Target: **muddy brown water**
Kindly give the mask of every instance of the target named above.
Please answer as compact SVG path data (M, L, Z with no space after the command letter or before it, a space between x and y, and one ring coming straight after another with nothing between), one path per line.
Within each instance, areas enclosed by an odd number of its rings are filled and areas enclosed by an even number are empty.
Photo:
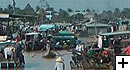
M37 52L38 51L34 52L26 52L24 53L25 59L26 64L24 65L25 66L17 69L0 69L1 70L54 70L55 69L55 65L56 61L55 61L57 57L58 59L58 55L56 58L52 58L50 59L44 58L42 57L43 53L39 53L38 55ZM69 62L71 61L71 55L73 54L69 54L62 56L64 60L65 66L65 70L71 70ZM62 54L69 53L67 51L63 50L57 52L60 52ZM33 57L32 57L34 54L37 54L37 55Z

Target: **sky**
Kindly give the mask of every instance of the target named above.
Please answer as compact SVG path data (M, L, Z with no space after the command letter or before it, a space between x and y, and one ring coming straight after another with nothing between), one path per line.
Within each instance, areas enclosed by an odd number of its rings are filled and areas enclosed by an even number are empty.
M105 10L114 10L114 8L118 8L122 9L128 7L130 7L130 0L46 0L50 6L54 8L56 10L61 9L65 9L66 11L69 7L70 8L74 10L83 10L88 8L90 9L94 9L98 11ZM29 2L34 9L35 9L37 5L40 5L40 1L39 3L40 0L15 0L16 2L16 7L20 7L22 10ZM12 4L12 0L0 0L0 7L4 8L7 7L8 4Z

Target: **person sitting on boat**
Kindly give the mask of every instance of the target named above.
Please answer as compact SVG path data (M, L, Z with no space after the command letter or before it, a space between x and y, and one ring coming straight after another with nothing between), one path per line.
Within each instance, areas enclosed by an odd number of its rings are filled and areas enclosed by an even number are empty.
M77 55L81 55L81 54L83 50L83 45L82 44L78 44L75 49Z
M79 43L76 47L74 51L73 49L72 55L73 53L72 60L73 60L76 65L78 63L76 62L81 62L82 58L82 54L84 49L83 50L84 46L81 42L80 45Z
M80 60L82 58L83 46L84 46L83 43L81 43L77 45L75 49L72 53L73 55L78 56L76 57Z

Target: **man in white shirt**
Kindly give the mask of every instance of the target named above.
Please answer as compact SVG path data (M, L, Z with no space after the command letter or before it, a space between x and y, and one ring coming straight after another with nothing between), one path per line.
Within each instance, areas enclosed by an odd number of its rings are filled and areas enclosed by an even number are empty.
M13 51L14 47L6 47L4 50L5 59L11 59L7 56L10 56L10 58L13 54L12 49Z
M78 55L82 55L81 54L83 50L83 44L78 44L75 49L75 50Z
M72 56L72 60L73 60L76 65L77 63L77 59L79 63L83 58L82 57L82 53L84 49L82 48L84 48L84 44L82 43L81 45L81 43L77 45L75 49L72 53L74 56Z

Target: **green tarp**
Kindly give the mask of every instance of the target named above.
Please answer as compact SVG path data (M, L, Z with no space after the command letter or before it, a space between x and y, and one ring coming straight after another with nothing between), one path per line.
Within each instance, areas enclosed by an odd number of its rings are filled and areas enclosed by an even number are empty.
M38 27L38 31L46 31L47 29L51 29L55 27L55 25L46 24L44 25L40 25L42 26Z

